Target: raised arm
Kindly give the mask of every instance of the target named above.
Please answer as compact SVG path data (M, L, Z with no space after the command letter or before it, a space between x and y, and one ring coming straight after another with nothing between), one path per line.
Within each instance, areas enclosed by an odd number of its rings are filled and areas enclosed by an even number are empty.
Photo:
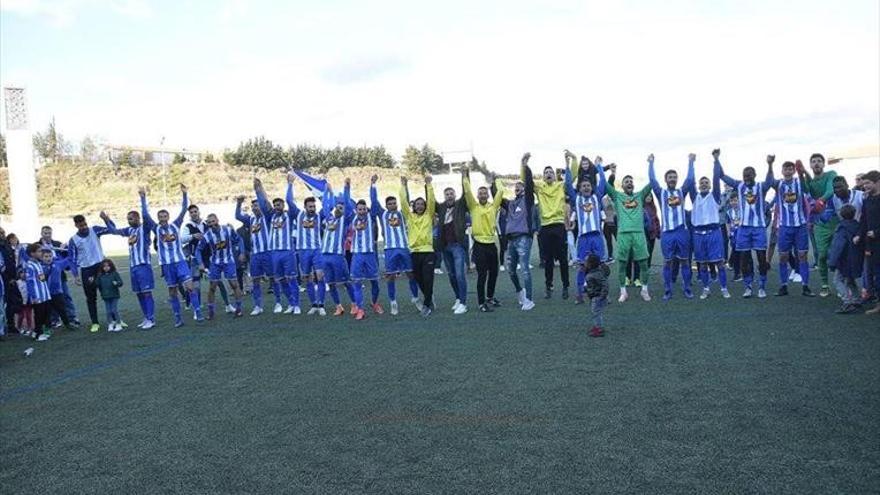
M265 189L260 179L255 177L254 180L254 189L256 196L259 208L260 208L264 216L269 217L272 213L272 207L267 198L266 194Z
M141 215L143 219L144 225L147 230L153 230L156 224L155 220L150 216L149 209L146 197L146 191L144 187L140 187L138 191L139 196L140 200L141 210Z
M428 175L425 178L426 200L426 214L433 218L435 214L436 210L436 203L435 198L434 189L432 185L432 176Z
M125 236L129 235L123 231L118 229L115 224L109 216L109 215L102 211L100 213L100 218L104 221L107 231L107 233L115 235Z
M695 196L696 193L695 180L695 162L696 154L690 153L688 159L688 168L687 175L683 184L682 189L686 194L691 190Z
M250 227L250 218L242 212L242 204L245 200L245 196L241 195L236 197L235 218L247 227Z
M777 183L775 180L773 169L773 164L775 160L775 155L767 155L766 161L767 159L768 168L766 176L763 185L763 190L765 191L765 195L768 189L772 188L776 189Z
M410 204L408 188L407 182L407 178L401 175L400 179L400 183L399 198L400 208L404 218L408 220L412 214L412 210Z
M524 184L526 190L534 193L536 186L533 176L532 170L530 168L528 164L531 155L527 151L523 156L521 160L521 178Z
M576 188L573 184L575 179L574 178L572 172L569 168L565 168L564 180L565 190L566 194L572 202L576 198L577 192Z
M504 189L502 184L500 178L496 177L493 172L491 182L494 186L495 191L493 194L493 208L497 211L501 206L504 200Z
M353 212L353 208L351 202L351 183L350 178L346 177L344 181L343 195L344 207L344 214L347 219Z
M740 183L741 182L729 176L727 176L724 172L718 156L715 157L714 166L717 168L720 180L729 186L735 188L739 186Z
M287 173L287 187L285 196L285 200L288 207L288 216L295 219L298 215L300 211L295 202L294 197L293 185L293 181L294 173Z
M181 184L180 189L182 193L182 203L181 210L178 215L173 222L178 228L182 225L183 220L186 214L189 203L188 202L188 190L185 185Z
M478 203L473 194L469 177L469 174L466 169L463 169L462 174L462 187L463 195L465 199L468 209L471 210L476 207Z
M714 198L719 205L722 203L721 195L720 172L720 165L718 161L720 154L720 149L713 150L713 156L714 166L713 164L712 193Z
M654 166L654 155L650 154L648 157L648 169L649 185L651 190L653 190L658 199L659 197L660 199L662 190L656 178Z
M381 216L384 210L379 201L376 183L378 179L378 176L374 174L371 178L370 191L370 207L371 215L375 217Z

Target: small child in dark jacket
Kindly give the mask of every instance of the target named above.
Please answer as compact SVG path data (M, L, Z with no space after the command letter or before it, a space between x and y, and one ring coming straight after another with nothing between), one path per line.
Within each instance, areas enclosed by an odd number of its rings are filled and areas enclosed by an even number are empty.
M123 282L112 260L108 259L104 259L101 265L101 269L96 281L97 288L104 302L109 322L108 327L108 331L113 332L120 332L123 328L118 311L118 304L120 297L120 293L119 288L123 286Z
M604 337L603 318L604 310L608 303L609 281L610 270L607 265L602 263L597 255L591 253L585 261L586 279L586 286L585 293L590 300L593 325L589 334L592 337Z
M843 304L835 313L842 314L854 313L859 310L861 305L860 292L855 281L861 277L863 269L864 254L860 247L853 243L853 238L859 234L860 224L855 219L855 208L851 205L847 204L840 209L839 214L842 219L835 231L828 255L828 267L834 274L834 283L837 291L841 296Z

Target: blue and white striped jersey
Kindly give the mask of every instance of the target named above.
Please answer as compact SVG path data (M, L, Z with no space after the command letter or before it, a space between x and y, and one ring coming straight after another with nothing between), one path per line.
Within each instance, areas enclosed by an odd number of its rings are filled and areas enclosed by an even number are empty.
M206 247L210 249L210 263L213 265L235 263L235 253L236 249L243 250L243 245L242 240L235 230L230 225L222 225L216 230L209 228L204 232L204 236L196 250L200 252Z
M142 204L144 223L155 225L154 230L157 241L157 249L159 256L159 265L166 265L173 264L187 260L183 251L183 242L181 238L181 227L187 211L188 201L188 195L184 193L182 199L182 207L180 213L173 221L164 225L156 223L150 215L147 202L145 197L142 198Z
M601 214L602 210L600 201L595 193L586 197L582 194L575 195L575 210L578 227L579 235L582 235L594 232L601 232Z
M661 187L655 176L654 165L654 161L649 161L649 179L651 186L660 206L660 214L663 232L671 231L686 225L685 202L685 194L693 187L694 177L694 162L689 160L688 171L687 175L681 188L671 189L665 187Z
M839 218L841 208L847 204L851 204L855 209L855 220L860 221L863 206L864 196L863 191L855 190L851 189L847 197L843 198L838 197L836 194L832 195L830 203L831 207L830 210L831 210L830 214L837 214ZM829 210L826 206L826 211Z
M351 223L351 227L353 230L353 234L351 251L356 254L371 253L375 252L374 249L375 242L373 217L369 214L363 216L355 215Z
M269 245L269 251L288 251L296 249L295 228L294 222L295 218L294 210L295 206L292 199L292 185L288 184L286 199L288 209L282 212L276 211L268 201L264 193L257 191L257 199L264 216L267 218Z
M779 225L787 227L798 227L806 224L805 201L803 184L796 178L789 181L783 179L774 181L773 186L776 190L776 200L779 210Z
M155 226L150 222L145 221L137 227L128 226L120 229L111 221L106 222L108 228L111 234L127 237L130 262L130 267L142 265L151 265L151 259L150 247L151 243L151 233ZM142 203L142 218L144 208Z
M370 214L379 221L383 236L385 249L409 249L407 230L406 223L403 215L399 208L394 211L387 210L380 205L376 186L372 183L370 188L371 208Z
M343 214L338 217L334 214L334 210L337 203L337 200L328 184L323 194L322 199L321 217L323 221L323 238L321 247L322 253L344 255L345 253L345 242L352 217L352 210L350 204L350 186L345 186L341 201L343 205Z
M313 249L321 249L321 219L317 212L313 215L309 215L303 210L298 212L296 225L297 231L297 248L302 250Z
M242 222L246 228L250 231L251 239L251 254L260 254L269 250L269 239L268 235L269 229L266 216L261 214L259 216L251 214L244 214L241 210L241 204L237 202L235 214L236 219Z
M751 185L747 185L742 181L734 179L726 175L722 171L720 176L721 180L735 189L738 197L738 210L740 222L740 226L766 228L767 224L767 220L764 210L764 202L767 190L772 186L772 174L768 171L767 179L763 182L755 182ZM720 168L720 163L716 160L716 167Z
M28 299L31 304L37 304L45 302L51 299L51 295L45 272L42 263L30 258L25 264L26 282Z

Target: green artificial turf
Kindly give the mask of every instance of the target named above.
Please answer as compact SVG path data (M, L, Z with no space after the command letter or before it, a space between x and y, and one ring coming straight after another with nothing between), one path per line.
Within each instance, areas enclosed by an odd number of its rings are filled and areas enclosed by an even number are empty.
M45 344L12 338L0 344L0 488L3 493L594 493L866 493L880 490L880 318L863 315L835 316L836 300L800 297L742 300L740 283L731 283L734 299L722 300L716 291L709 300L660 302L655 275L653 303L642 302L634 289L627 304L611 303L606 315L607 337L587 338L588 306L540 298L543 276L535 269L537 309L527 314L518 310L507 273L499 274L499 296L504 306L492 314L452 315L448 277L437 276L438 312L426 320L416 315L404 283L398 285L402 315L371 315L361 323L345 318L272 315L234 319L222 314L215 322L172 329L163 290L156 292L160 325L149 333L130 329L120 334L59 331ZM134 296L126 292L121 305L123 316L132 326L141 319ZM85 309L80 289L73 287L81 314ZM37 350L30 358L22 354L31 345Z

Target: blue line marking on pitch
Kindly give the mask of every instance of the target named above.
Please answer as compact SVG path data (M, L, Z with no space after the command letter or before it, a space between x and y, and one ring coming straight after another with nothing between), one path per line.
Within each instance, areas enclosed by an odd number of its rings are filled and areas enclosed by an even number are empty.
M129 352L118 357L64 373L54 378L9 390L0 394L0 403L4 402L22 395L37 391L83 377L105 369L120 365L137 358L146 357L171 348L176 347L201 336L199 334L179 337L141 350Z

